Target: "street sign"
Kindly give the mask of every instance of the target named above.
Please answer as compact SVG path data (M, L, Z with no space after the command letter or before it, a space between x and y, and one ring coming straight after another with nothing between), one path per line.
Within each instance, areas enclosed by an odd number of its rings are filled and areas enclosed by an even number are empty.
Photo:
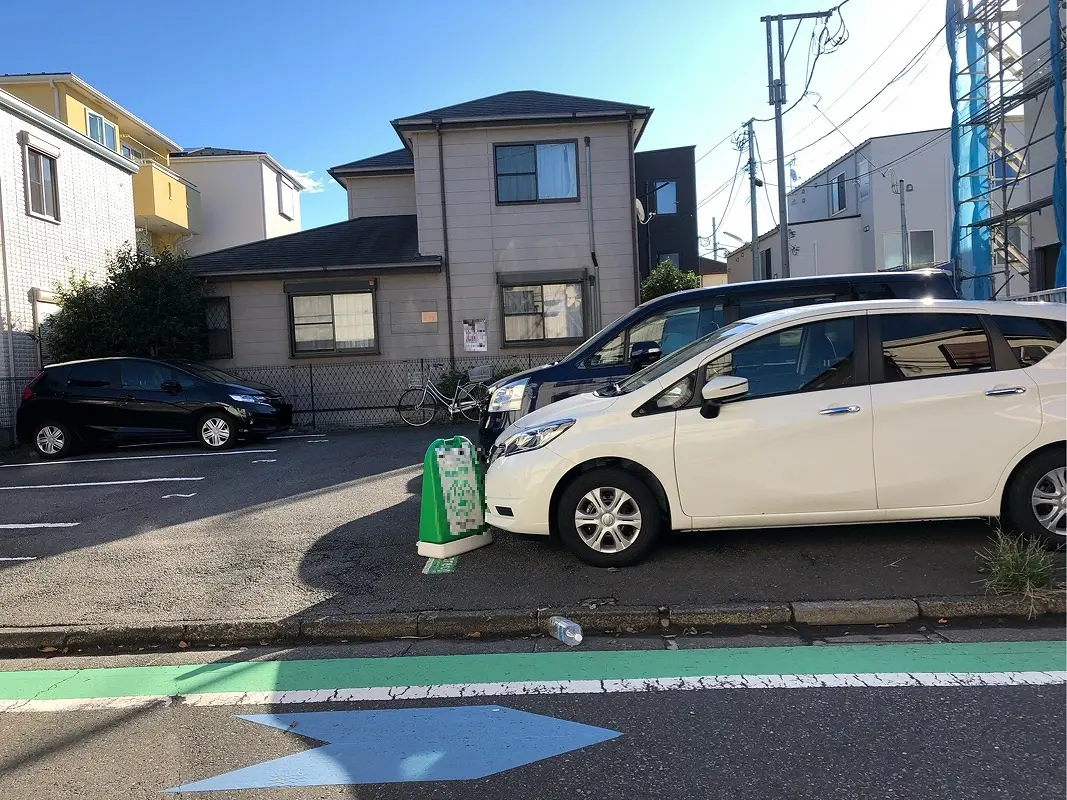
M172 793L230 790L476 779L616 738L620 732L494 705L456 707L312 712L289 714L239 715L246 720L324 742L322 746L167 790Z

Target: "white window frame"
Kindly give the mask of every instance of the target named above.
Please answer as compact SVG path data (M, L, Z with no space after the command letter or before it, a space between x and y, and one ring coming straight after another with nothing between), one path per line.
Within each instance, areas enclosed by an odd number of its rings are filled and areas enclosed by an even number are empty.
M124 144L120 144L120 154L129 159L138 162L144 158L143 151L131 145L123 143ZM122 150L129 150L130 154L128 155Z
M290 221L295 221L296 188L280 174L277 174L277 189L278 211L279 215Z
M87 107L86 110L86 135L92 140L90 120L93 117L100 118L102 131L106 131L107 126L111 128L114 137L115 147L110 149L120 153L120 146L117 126L108 120L101 114ZM104 132L104 141L92 139L107 148L107 136Z
M847 180L845 172L841 172L830 180L830 215L835 216L847 210ZM844 199L844 203L837 207L839 200L843 194Z
M59 161L60 152L58 148L24 131L18 136L22 142L26 211L27 215L57 225L61 220ZM35 153L40 156L51 159L53 163L53 185L55 216L48 215L34 210L30 177L31 173L31 153ZM43 188L43 175L41 182Z

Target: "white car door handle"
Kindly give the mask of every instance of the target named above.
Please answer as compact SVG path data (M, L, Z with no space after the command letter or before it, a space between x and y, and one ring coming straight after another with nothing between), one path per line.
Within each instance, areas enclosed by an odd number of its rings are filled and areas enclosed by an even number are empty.
M823 409L818 413L821 415L835 415L856 413L860 411L862 407L855 405L851 405L849 406L845 406L831 407Z
M991 397L1022 394L1026 391L1025 387L1016 386L1014 387L1002 387L990 389L985 391L985 395Z

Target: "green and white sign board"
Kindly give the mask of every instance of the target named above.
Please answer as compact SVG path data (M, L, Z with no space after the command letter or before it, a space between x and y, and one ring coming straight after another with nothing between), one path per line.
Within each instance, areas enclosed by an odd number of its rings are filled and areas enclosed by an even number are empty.
M472 442L464 437L458 436L450 439L437 439L432 442L425 454L418 548L418 555L441 559L449 558L491 543L492 537L485 519L484 486L477 452Z

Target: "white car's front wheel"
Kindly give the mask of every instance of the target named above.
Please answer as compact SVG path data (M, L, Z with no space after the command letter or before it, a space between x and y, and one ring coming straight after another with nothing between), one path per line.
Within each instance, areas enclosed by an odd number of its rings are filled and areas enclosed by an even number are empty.
M1061 546L1067 542L1067 465L1063 450L1058 448L1044 451L1029 461L1012 479L1007 500L1008 522L1020 533L1042 539L1051 544Z
M590 565L600 567L620 567L632 565L643 559L654 546L662 525L661 512L652 493L644 482L634 475L618 468L600 468L578 475L564 491L558 504L557 521L560 538L571 552Z

